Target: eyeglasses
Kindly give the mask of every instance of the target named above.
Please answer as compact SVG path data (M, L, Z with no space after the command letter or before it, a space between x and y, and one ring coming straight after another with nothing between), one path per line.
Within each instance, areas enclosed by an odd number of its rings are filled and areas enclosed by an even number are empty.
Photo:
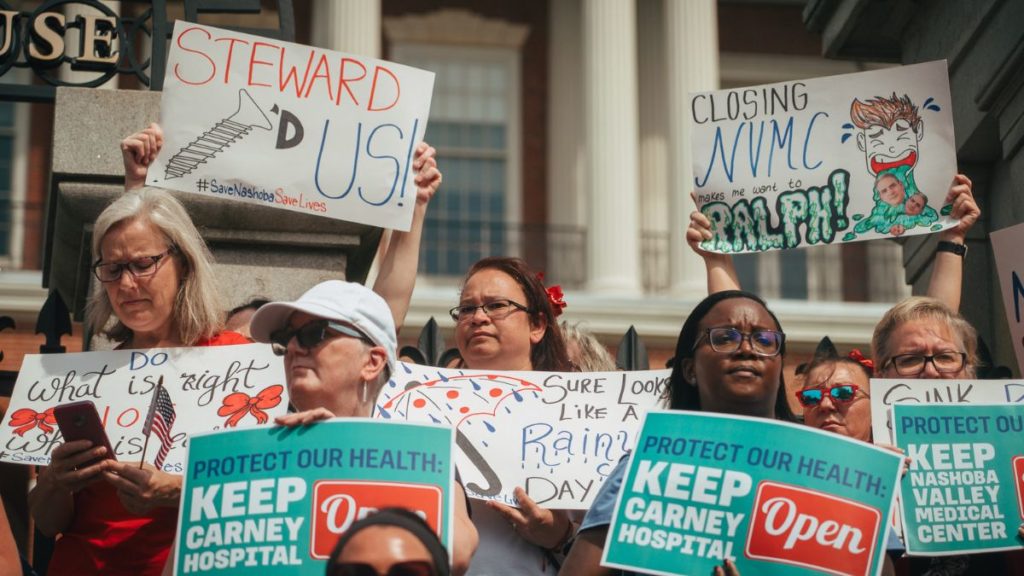
M162 253L155 255L136 258L126 262L103 263L101 258L93 266L94 275L100 282L107 283L119 280L126 269L134 278L153 276L159 270L161 261L167 256L176 252L175 247L171 247Z
M270 340L275 354L281 356L285 355L288 346L292 339L296 339L299 347L305 350L311 350L315 348L332 335L327 330L333 331L339 334L370 342L369 338L354 328L326 320L314 320L298 328L293 329L283 328L270 333Z
M795 395L800 403L805 407L814 407L820 405L824 398L826 391L830 399L835 403L850 403L854 401L859 390L859 386L852 384L839 384L831 386L821 386L813 388L807 388L796 391ZM864 393L864 397L869 397L868 393Z
M386 572L379 572L371 565L364 563L345 563L339 562L333 565L328 576L436 576L437 572L432 564L427 561L405 561L392 564Z
M713 351L721 353L731 353L740 349L744 340L748 341L754 354L767 357L772 357L779 354L786 335L782 332L767 330L756 330L749 333L742 332L734 328L723 327L706 329L694 346L694 351L706 337Z
M475 316L477 309L482 310L487 317L493 320L498 320L503 319L515 311L520 311L531 312L527 307L514 301L506 299L502 299L489 302L479 305L466 304L457 306L449 310L450 317L457 322L465 321Z
M900 376L917 376L923 372L927 363L931 362L936 371L940 373L952 373L959 372L964 366L966 359L966 353L960 352L947 351L938 353L933 355L905 354L892 357L890 361Z

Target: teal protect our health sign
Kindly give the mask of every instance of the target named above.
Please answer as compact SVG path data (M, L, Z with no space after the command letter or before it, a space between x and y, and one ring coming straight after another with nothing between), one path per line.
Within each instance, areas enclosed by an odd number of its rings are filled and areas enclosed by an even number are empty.
M902 459L894 452L804 426L762 419L680 411L657 411L647 414L622 485L605 548L602 565L657 574L707 575L726 558L734 560L741 574L776 575L813 574L876 575L881 572L886 530Z
M175 575L213 574L320 575L337 540L353 522L383 507L400 506L413 510L427 521L450 549L453 512L451 494L455 474L451 458L454 436L451 427L382 422L365 419L336 419L306 427L294 428L276 427L211 433L192 436L182 494L175 554Z
M901 481L902 505L905 542L909 554L947 555L1020 549L1024 546L1016 533L1024 517L1024 405L983 405L925 406L898 404L893 406L893 430L897 444L911 459L911 468Z

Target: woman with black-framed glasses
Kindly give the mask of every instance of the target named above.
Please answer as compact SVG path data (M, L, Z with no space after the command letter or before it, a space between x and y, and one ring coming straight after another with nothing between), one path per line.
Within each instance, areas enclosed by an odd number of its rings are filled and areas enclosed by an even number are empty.
M157 347L205 346L249 343L241 334L223 331L223 308L218 294L208 249L183 206L164 190L145 188L126 192L107 207L94 222L92 244L94 282L87 309L88 332L108 337L121 349L143 349ZM182 482L180 475L170 474L149 465L105 459L86 465L106 450L85 440L65 443L53 450L50 464L40 472L36 486L28 497L37 527L46 535L60 534L47 573L53 575L127 574L149 575L162 573L174 535ZM132 173L155 158L163 135L153 126L122 141L126 173Z
M970 324L940 301L933 298L923 297L912 297L899 302L885 314L875 329L872 340L872 347L875 364L875 376L883 378L951 379L974 378L977 361L977 333Z
M702 411L794 421L786 396L782 369L785 352L785 335L778 320L762 299L751 293L735 290L713 293L698 303L684 323L677 342L666 399L669 409ZM609 576L615 572L600 565L616 499L621 487L628 460L624 458L603 483L579 530L579 534L560 573L566 576ZM736 574L736 567L730 560L716 569L716 574Z

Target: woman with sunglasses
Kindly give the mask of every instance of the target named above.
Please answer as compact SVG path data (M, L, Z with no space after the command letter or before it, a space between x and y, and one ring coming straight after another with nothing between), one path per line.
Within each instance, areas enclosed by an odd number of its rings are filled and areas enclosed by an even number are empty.
M256 341L272 343L277 354L283 355L290 402L297 411L278 418L275 424L287 426L305 425L335 417L370 418L377 395L395 368L397 341L391 309L379 295L360 284L333 280L320 283L292 302L272 302L261 307L255 314L250 325L251 335ZM477 532L468 514L463 489L457 484L453 496L455 512L453 519L453 573L464 574L477 545Z
M223 315L207 247L182 205L164 190L142 189L125 193L101 213L93 226L94 287L87 309L88 332L109 337L121 349L238 344L248 343L240 334L222 331ZM173 541L181 488L181 476L168 474L149 465L102 459L94 464L85 464L104 455L105 449L83 440L66 443L53 450L50 465L42 470L28 500L37 526L45 535L59 535L48 570L49 575L127 574L137 575L160 574ZM122 144L128 173L153 159L139 142L160 136L151 132L130 137Z
M403 508L385 508L352 524L348 531L339 539L327 563L326 576L446 576L450 575L447 552L437 536L419 516Z
M677 342L666 398L668 407L674 410L690 410L794 421L785 394L782 369L785 350L785 336L777 319L760 298L748 292L734 290L713 293L698 304L684 323ZM624 475L627 461L625 457L605 481L584 521L560 574L568 576L593 576L614 574L613 570L599 565L610 524L614 506ZM730 560L714 572L731 576L739 573Z
M816 355L807 366L803 388L796 391L795 396L804 409L803 415L804 423L810 426L866 442L871 443L870 379L873 375L871 362L859 356L859 351L854 351L849 357L840 357L833 347L828 353Z

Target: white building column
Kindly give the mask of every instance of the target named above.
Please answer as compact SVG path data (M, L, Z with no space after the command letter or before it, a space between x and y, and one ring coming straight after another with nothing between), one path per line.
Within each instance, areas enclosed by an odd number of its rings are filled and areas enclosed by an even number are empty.
M548 173L547 184L548 222L553 226L566 229L584 228L587 222L585 188L586 157L583 136L584 112L580 104L583 97L582 78L582 49L581 0L551 0L549 4L550 30L557 32L557 40L549 43L548 98ZM548 268L552 271L577 268L581 265L579 252L568 249L556 241L548 249Z
M654 242L644 243L643 233L655 233L660 238L667 238L669 229L669 196L676 188L669 185L666 82L665 82L664 0L642 0L637 5L638 30L642 32L638 36L639 136L639 173L641 256L641 276L645 291L662 291L670 286L668 263L669 254L667 241L663 244Z
M587 234L588 288L595 293L633 295L640 294L638 207L638 141L636 15L635 0L583 0L583 42L585 119L587 150L588 227Z
M378 59L381 54L381 0L313 0L313 43L320 47Z
M688 92L717 89L719 76L718 59L717 13L715 0L666 0L664 16L666 56L665 78L668 87L669 181L670 279L673 293L683 297L701 298L706 292L706 277L703 262L685 243L685 232L690 213L696 208L689 194L693 188L692 158Z

